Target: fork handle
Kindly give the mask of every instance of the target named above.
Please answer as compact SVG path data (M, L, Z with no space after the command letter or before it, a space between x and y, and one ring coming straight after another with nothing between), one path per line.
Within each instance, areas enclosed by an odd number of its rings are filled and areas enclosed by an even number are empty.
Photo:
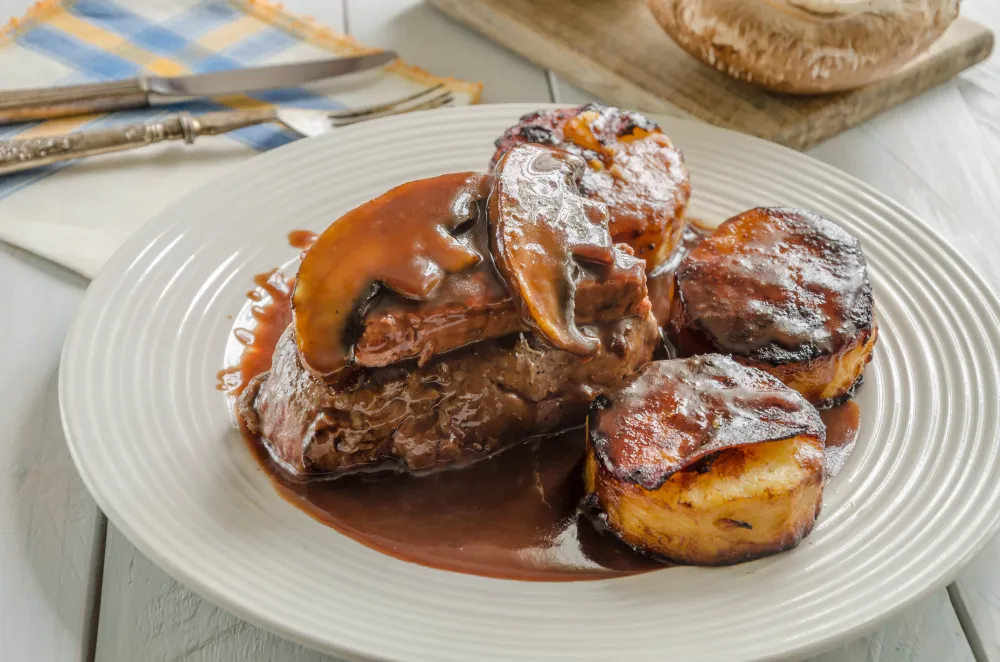
M198 136L223 134L237 129L276 121L276 111L272 108L207 113L196 117L186 113L170 116L159 121L129 124L110 128L64 134L60 135L0 142L0 175L26 170L44 165L90 156L135 149L160 142L181 140L190 145Z
M140 78L128 80L47 88L0 91L0 124L93 113L101 113L119 110L145 107L149 105L149 95L146 82Z

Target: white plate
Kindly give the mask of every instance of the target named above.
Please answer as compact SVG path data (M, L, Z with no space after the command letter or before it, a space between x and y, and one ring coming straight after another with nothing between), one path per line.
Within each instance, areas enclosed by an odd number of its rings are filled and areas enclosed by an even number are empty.
M827 490L820 524L799 550L725 569L676 568L633 577L570 583L524 583L445 572L392 559L326 528L280 498L232 428L223 395L214 387L232 324L255 274L295 258L285 235L294 228L321 230L341 213L398 183L444 172L484 168L500 131L537 106L509 105L434 111L360 125L321 139L302 141L254 159L178 204L139 231L92 283L65 346L60 375L61 406L68 443L83 479L108 517L141 551L190 588L250 621L305 644L349 657L397 660L595 660L643 658L734 661L782 658L814 653L863 634L882 619L947 581L994 533L1000 516L996 347L1000 347L999 302L962 258L924 223L868 186L797 152L702 124L656 118L686 153L693 174L694 216L715 221L756 205L795 205L819 210L863 240L882 326L880 340L861 393L862 429L857 450Z

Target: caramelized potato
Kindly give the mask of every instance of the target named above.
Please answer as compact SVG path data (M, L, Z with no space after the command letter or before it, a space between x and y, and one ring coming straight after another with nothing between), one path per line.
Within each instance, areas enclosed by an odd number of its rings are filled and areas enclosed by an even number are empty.
M730 353L737 361L769 372L799 392L817 407L833 406L849 398L860 383L865 366L869 363L878 333L866 263L859 241L834 223L811 211L783 208L757 208L730 218L684 257L677 268L670 315L665 331L680 357L712 352Z
M679 243L685 222L685 214L691 191L689 174L681 153L653 121L638 113L595 104L580 107L541 111L524 116L497 140L493 165L516 144L533 143L557 147L582 157L588 165L582 181L584 193L593 200L607 204L610 212L610 229L614 242L630 245L649 271L666 261Z
M584 477L586 490L595 498L605 524L621 539L636 549L675 562L700 565L728 565L758 558L795 547L812 529L820 509L824 479L825 428L816 410L800 395L769 375L718 354L649 363L594 408L588 422L588 446Z

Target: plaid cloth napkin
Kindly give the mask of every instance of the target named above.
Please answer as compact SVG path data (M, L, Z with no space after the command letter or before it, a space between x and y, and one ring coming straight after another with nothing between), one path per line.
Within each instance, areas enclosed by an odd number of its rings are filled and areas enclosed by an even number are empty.
M25 17L0 30L0 89L50 86L131 78L140 74L175 75L354 54L371 51L356 42L259 0L49 0L35 5ZM296 135L275 124L246 128L221 137L201 137L194 146L163 144L128 153L102 156L0 177L0 240L25 248L92 278L108 258L134 230L177 199L252 155L296 140ZM319 109L357 107L394 99L443 82L455 93L457 104L476 103L482 86L452 79L439 78L397 61L383 70L343 79L334 79L303 87L191 102L181 106L0 126L0 140L43 136L150 119L184 110L194 113L278 104Z

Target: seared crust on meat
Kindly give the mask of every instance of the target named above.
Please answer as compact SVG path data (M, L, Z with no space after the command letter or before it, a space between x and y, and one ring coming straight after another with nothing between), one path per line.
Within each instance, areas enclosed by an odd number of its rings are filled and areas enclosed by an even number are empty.
M785 208L756 208L729 219L685 257L677 268L674 296L666 332L680 357L712 352L731 354L738 362L770 372L821 408L850 397L870 359L878 333L866 263L858 240L817 213Z
M408 301L394 296L389 302L380 301L364 316L362 332L356 344L355 354L358 364L369 367L382 367L408 359L419 358L422 364L436 354L453 350L473 343L527 330L515 302L504 289L495 283L496 277L490 272L475 271L467 274L450 275L443 285L441 294L429 302ZM575 298L575 315L580 324L589 324L632 316L644 317L650 308L642 262L618 250L615 265L597 272L580 269L583 273Z
M239 398L238 411L252 433L259 434L272 455L292 477L330 478L361 471L388 470L424 472L467 464L531 437L583 424L592 398L619 385L624 378L650 359L660 340L656 321L648 314L589 327L602 342L598 353L586 363L571 353L540 344L531 334L516 334L438 356L420 368L410 363L362 372L357 383L349 386L328 385L301 367L291 326L277 343L271 370L255 378Z
M702 565L728 565L793 548L811 531L820 508L824 476L825 427L816 411L802 396L764 372L741 365L721 354L649 363L620 388L598 401L588 421L588 449L585 470L585 489L595 498L604 523L621 539L638 550L677 562Z
M423 364L434 355L456 349L473 343L527 330L515 300L499 278L489 251L488 225L484 214L461 238L485 259L471 269L446 275L430 299L426 301L407 299L384 289L367 309L361 322L362 329L354 348L356 363L366 367L383 367L409 359L417 359ZM607 265L579 265L579 278L576 284L575 317L583 325L630 316L644 317L650 306L643 262L631 254L631 248L621 244L615 248L613 264Z
M509 128L496 142L493 165L514 145L529 142L560 148L581 156L588 162L589 168L583 179L583 191L588 197L607 204L610 212L610 228L614 241L629 244L646 263L647 272L666 261L680 241L690 194L690 178L681 153L652 121L638 113L595 104L580 107L539 111L522 117L517 125Z

